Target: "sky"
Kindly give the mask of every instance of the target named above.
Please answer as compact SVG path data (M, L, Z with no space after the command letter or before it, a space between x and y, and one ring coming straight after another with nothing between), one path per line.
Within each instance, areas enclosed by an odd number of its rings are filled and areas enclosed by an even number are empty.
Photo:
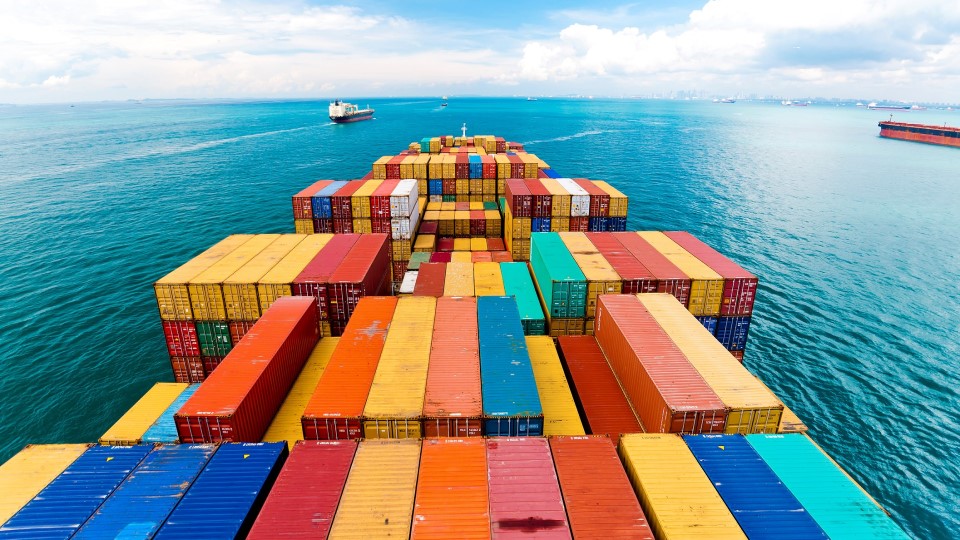
M933 103L960 103L960 0L697 0L507 2L498 0L467 2L376 1L330 3L305 0L3 0L0 4L0 103L22 103L184 98L305 98L466 95L515 96L534 95L655 96L688 91L704 96L822 97Z

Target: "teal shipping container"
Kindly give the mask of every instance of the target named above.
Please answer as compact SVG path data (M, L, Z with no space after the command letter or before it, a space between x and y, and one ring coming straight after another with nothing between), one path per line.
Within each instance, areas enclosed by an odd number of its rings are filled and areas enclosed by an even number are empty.
M586 279L558 233L531 233L531 244L530 261L534 276L550 318L585 318L587 287Z
M143 435L142 440L145 443L175 443L179 442L179 436L176 429L174 418L174 414L180 409L199 387L199 382L188 386L159 417Z
M855 483L817 446L805 434L784 434L778 435L752 434L746 436L749 443L823 530L833 540L860 540L868 538L874 540L905 540L909 538L876 503Z
M546 335L546 323L543 311L535 288L527 264L522 262L501 262L500 267L506 296L515 297L525 335Z

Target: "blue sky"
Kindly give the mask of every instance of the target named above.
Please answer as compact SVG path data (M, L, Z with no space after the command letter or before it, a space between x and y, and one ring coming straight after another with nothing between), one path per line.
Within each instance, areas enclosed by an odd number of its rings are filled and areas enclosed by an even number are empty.
M450 95L652 95L694 90L707 95L759 95L792 98L813 96L957 103L960 97L960 1L937 0L810 0L803 2L775 0L645 1L462 2L380 1L330 3L310 0L99 0L93 3L58 0L6 0L0 4L0 102L24 103L153 98L300 98Z

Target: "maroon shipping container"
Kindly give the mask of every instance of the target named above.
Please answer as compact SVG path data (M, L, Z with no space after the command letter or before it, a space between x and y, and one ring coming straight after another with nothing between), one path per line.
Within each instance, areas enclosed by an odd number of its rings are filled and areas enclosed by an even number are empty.
M332 180L320 180L298 193L292 197L293 213L295 219L313 219L312 200L312 196L333 182Z
M518 438L494 437L486 440L491 524L492 535L496 538L572 538L550 449L546 438Z
M347 234L343 235L335 235L320 251L316 256L293 281L291 289L294 296L310 296L316 298L317 311L321 320L328 320L328 291L329 279L361 237L359 234Z
M252 540L294 537L299 538L326 538L331 527L347 477L357 449L357 441L297 441L272 487L247 537Z
M485 211L481 210L470 210L470 236L479 237L485 236L486 232L486 220Z
M506 251L505 245L502 239L498 238L487 238L487 246L488 250L492 252L501 251Z
M204 373L208 376L221 364L225 357L221 356L201 356Z
M497 179L497 164L494 157L490 155L482 155L481 159L482 179Z
M298 297L281 297L276 300L219 366L203 383L174 416L180 441L186 443L230 441L237 442L259 442L320 336L317 314L313 299Z
M451 262L452 258L452 252L448 251L444 252L434 252L430 254L430 258L429 262L434 263L446 263Z
M511 253L507 251L491 251L491 257L493 262L513 262L513 259ZM488 238L488 246L490 241Z
M388 224L387 233L389 233L389 221L391 216L390 199L390 195L398 186L400 180L386 180L372 192L370 199L371 219L375 221L379 219L385 218Z
M505 139L501 137L495 137L495 149L496 153L505 153L507 150L507 143Z
M647 432L696 434L703 433L724 433L726 411L723 403L635 295L616 295L602 295L598 297L595 327L595 335L598 342Z
M406 273L409 261L394 261L391 263L392 267L392 275L393 281L397 282L401 282L404 275Z
M519 156L515 155L508 155L507 157L510 163L511 178L525 178L525 173L526 167L524 162Z
M444 178L442 181L442 194L447 195L456 195L456 179L452 179Z
M455 242L454 241L455 239L451 237L442 237L437 239L436 245L437 251L441 251L448 252L454 251Z
M231 343L235 346L250 329L256 323L249 321L229 322L229 330L231 338Z
M617 232L611 233L623 246L629 252L658 279L658 288L656 292L664 292L674 295L683 306L688 307L691 284L691 279L681 270L641 237L634 232Z
M206 378L206 374L203 368L202 358L198 356L194 357L171 357L171 366L174 373L175 382L186 383L194 383L201 382Z
M201 352L195 325L194 321L162 321L162 327L168 350L169 356L200 356Z
M442 262L431 262L427 263L421 263L418 274L413 296L422 296L443 297L446 268L446 263Z
M388 234L364 234L359 238L341 263L329 277L327 309L329 319L345 321L349 319L361 297L366 296L389 295L390 246Z
M405 157L404 155L397 155L392 158L387 162L386 167L386 179L391 180L395 179L397 180L401 179L400 168L401 163Z
M570 232L589 232L589 217L570 217Z
M651 540L655 538L622 465L615 446L609 438L600 436L560 436L550 438L549 442L572 532L575 538L606 538Z
M532 196L530 191L522 179L516 178L511 178L504 181L505 191L505 196L508 207L513 217L531 217L532 201Z
M647 268L628 251L612 233L606 232L589 232L585 235L620 276L622 280L622 294L629 294L653 292L658 292L658 280Z
M331 219L314 218L313 222L314 224L314 233L333 233L333 220Z
M332 220L333 229L333 233L338 235L345 234L349 234L353 233L353 218L336 218Z
M537 178L550 178L550 176L544 171L546 170L540 169L538 168L537 174Z
M335 221L348 219L352 220L352 196L358 189L364 185L364 181L358 181L354 180L348 182L333 194L331 195L332 217Z
M456 155L455 166L455 179L470 179L469 168L470 170L468 155L462 153Z
M360 180L369 180L373 179L373 174L372 169L371 171L367 173L362 177L361 176Z
M724 278L724 287L720 311L720 316L747 316L752 315L758 284L757 277L689 233L681 231L663 232L668 237Z
M573 390L586 421L589 434L609 435L615 446L618 442L621 434L643 432L641 425L595 338L591 336L559 336L558 341L565 366Z
M384 234L391 235L392 233L391 218L373 218L371 221L371 232L377 234Z
M729 351L731 355L732 355L742 364L744 361L744 350L739 350L737 351Z
M532 198L531 217L550 217L552 210L552 195L545 185L538 180L529 180L524 182Z
M422 221L419 228L419 234L431 234L436 235L438 231L438 221Z
M600 188L588 179L578 178L573 178L574 182L588 192L590 199L590 203L589 216L594 217L609 217L610 196L607 192Z

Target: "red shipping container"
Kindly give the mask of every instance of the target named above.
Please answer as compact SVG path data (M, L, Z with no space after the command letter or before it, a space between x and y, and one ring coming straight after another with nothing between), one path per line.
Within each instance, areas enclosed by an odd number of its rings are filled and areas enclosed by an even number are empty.
M247 335L228 355L220 365L203 383L174 416L180 441L186 443L229 441L238 442L259 442L321 335L313 299L297 297L279 297L261 317Z
M375 374L386 337L398 301L397 297L366 297L359 304L350 321L341 333L341 337L303 413L302 424L304 438L308 440L331 440L358 439L362 437L361 415Z
M497 179L497 164L494 157L490 155L483 155L481 158L482 178L487 179Z
M419 234L431 234L436 235L438 230L438 221L422 221L419 228Z
M279 537L326 538L333 521L340 499L357 447L357 441L297 441L284 464L246 538L251 540L264 539L274 539Z
M550 217L552 210L552 194L547 190L546 186L538 180L524 181L524 183L531 195L531 217Z
M443 178L442 181L442 194L447 195L456 195L456 179L451 179Z
M442 297L437 300L423 409L424 437L469 437L482 435L482 411L479 348L476 297Z
M174 373L175 382L188 383L194 383L201 382L206 378L201 357L171 357L171 366Z
M486 232L486 220L485 211L481 210L470 210L470 236L479 237L485 236Z
M526 167L524 162L519 156L513 155L508 155L507 157L510 163L511 178L515 178L520 179L525 178L525 171Z
M458 211L469 211L470 209L470 203L468 202L455 202L455 210Z
M487 246L488 250L492 252L501 251L506 251L505 245L502 239L496 238L487 238Z
M332 180L320 180L296 194L292 197L293 213L295 219L313 219L312 202L312 196L333 182Z
M400 166L405 156L401 155L397 155L392 158L387 162L386 167L386 179L397 179L397 180L401 178L400 170Z
M229 322L229 328L231 339L231 343L235 346L256 322L245 321Z
M436 245L437 251L445 251L447 252L454 251L455 239L451 237L443 237L437 239Z
M744 350L738 350L736 351L728 351L742 364L744 361Z
M373 172L371 171L367 173L362 177L361 176L360 180L369 180L373 179Z
M343 234L349 234L353 233L353 218L336 218L332 220L333 224L333 233L338 235Z
M314 218L313 222L314 224L314 233L333 233L333 220L331 219Z
M610 195L605 191L597 186L588 179L578 178L574 178L574 182L588 192L590 199L589 217L609 217Z
M352 196L359 188L363 186L364 181L348 181L344 186L331 195L332 217L335 220L341 220L348 219L352 220Z
M375 218L371 220L371 232L377 234L384 234L391 235L392 233L391 218Z
M505 189L505 196L508 207L513 217L531 217L532 201L532 196L526 184L521 179L515 178L511 178L504 181Z
M570 232L589 232L589 217L569 217L569 228Z
M162 321L162 327L168 350L170 357L181 356L200 356L201 352L195 325L193 321Z
M724 278L724 287L720 310L720 316L747 316L752 315L758 284L757 277L692 235L686 231L664 232L664 234Z
M538 168L537 174L538 174L537 178L550 178L550 176L544 171L546 170L540 169Z
M537 437L523 438L494 437L486 439L488 468L491 527L494 538L572 538L551 453L546 439Z
M201 356L204 372L208 376L221 364L225 357L221 356Z
M591 336L559 336L558 341L572 388L586 419L589 433L609 435L615 446L618 442L621 434L643 432L641 425L595 338Z
M658 279L658 288L656 292L664 292L674 295L683 306L688 307L691 284L691 279L657 250L634 232L617 232L611 233L623 246L629 252Z
M495 143L496 153L505 153L507 150L507 143L505 139L501 137L495 137Z
M452 252L448 251L444 252L435 252L430 254L429 262L434 263L447 263L452 261Z
M492 254L488 251L484 251L480 252L471 252L471 262L493 262Z
M421 263L418 274L413 296L422 296L443 297L446 268L446 263L442 262L431 262L427 263Z
M347 234L343 235L335 235L321 250L316 256L293 281L291 289L294 296L310 296L316 299L317 312L321 320L328 319L328 283L331 276L361 237L357 234Z
M332 320L349 320L360 298L364 296L389 295L390 249L389 236L382 234L365 234L360 237L330 277L327 291L328 301L328 317Z
M408 264L409 261L394 261L391 263L392 267L392 281L398 282L402 281L402 279L407 270Z
M654 536L631 484L620 461L616 448L609 438L601 436L559 436L550 438L549 442L572 532L575 538L627 538L641 540L654 540Z
M375 221L378 219L386 218L388 225L391 216L390 199L390 195L398 186L400 180L386 180L372 192L370 197L371 219ZM389 232L389 226L387 232Z
M511 253L507 251L491 251L492 262L513 262L513 259ZM489 238L488 243L489 245Z
M455 168L455 179L470 179L469 170L469 158L467 154L461 154L456 155Z
M606 232L589 232L585 235L620 276L622 280L622 294L629 294L653 292L658 292L658 280L647 268L628 251L612 233Z
M725 426L726 412L724 404L635 296L634 295L602 295L598 297L595 327L595 337L647 432L696 434L703 433L722 433Z

